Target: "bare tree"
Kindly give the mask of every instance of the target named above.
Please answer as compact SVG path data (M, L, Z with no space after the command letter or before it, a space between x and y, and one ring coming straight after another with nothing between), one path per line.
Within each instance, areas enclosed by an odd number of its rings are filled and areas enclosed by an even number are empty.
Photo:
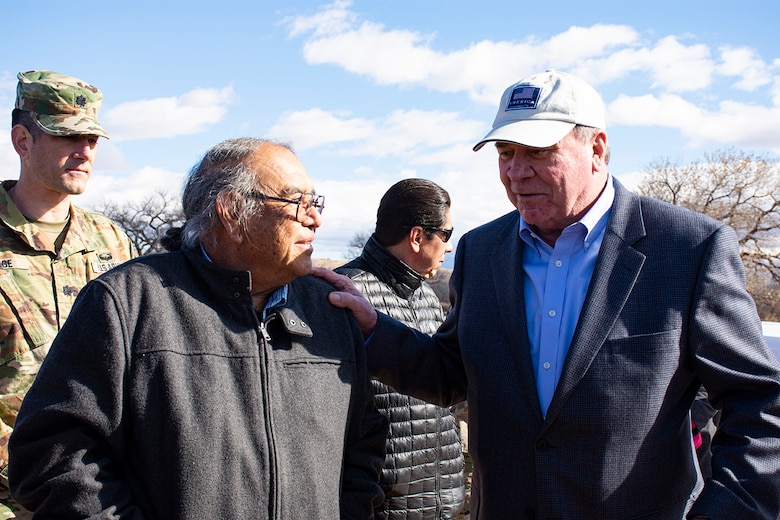
M169 228L183 224L184 216L179 202L171 196L161 190L139 202L113 203L106 203L96 210L115 221L127 234L140 255L163 252L164 248L160 244L160 240Z
M372 233L370 232L357 232L353 237L348 244L348 250L344 257L349 260L359 257L365 245Z
M681 166L672 163L667 159L650 165L637 191L643 194L704 213L731 226L737 232L741 248L741 257L746 268L748 289L756 301L762 319L776 321L780 318L780 233L780 162L755 154L729 148L705 155L704 160Z

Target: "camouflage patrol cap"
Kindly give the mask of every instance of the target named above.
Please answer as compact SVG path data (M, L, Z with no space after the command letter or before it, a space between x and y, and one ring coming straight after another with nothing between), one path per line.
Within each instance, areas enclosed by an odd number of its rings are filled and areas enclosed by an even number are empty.
M16 108L30 112L37 125L46 133L57 136L64 136L78 134L96 135L107 138L107 134L98 121L97 114L102 102L102 94L99 89L79 79L51 71L34 70L18 73Z

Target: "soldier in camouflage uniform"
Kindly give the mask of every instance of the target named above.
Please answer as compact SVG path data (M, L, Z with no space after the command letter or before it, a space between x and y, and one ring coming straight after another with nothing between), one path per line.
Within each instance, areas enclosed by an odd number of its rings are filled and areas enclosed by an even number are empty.
M49 71L29 71L18 74L17 99L12 115L12 143L22 162L18 181L7 180L0 184L0 518L29 518L32 514L13 502L9 495L6 475L8 458L7 445L21 401L32 383L54 337L66 319L80 289L90 280L136 255L130 241L114 222L104 216L86 211L71 204L71 195L82 194L92 169L98 137L109 137L96 118L103 96L98 89L78 79Z

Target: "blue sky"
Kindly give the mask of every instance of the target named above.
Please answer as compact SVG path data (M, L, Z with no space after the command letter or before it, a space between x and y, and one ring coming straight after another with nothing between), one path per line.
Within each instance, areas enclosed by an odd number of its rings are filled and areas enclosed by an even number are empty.
M0 9L0 102L6 123L0 123L0 178L18 178L18 158L9 144L10 113L15 95L16 72L44 68L80 77L103 90L105 101L99 118L112 138L101 142L92 180L75 203L90 208L103 202L142 198L161 190L178 197L183 176L208 148L225 138L241 136L271 137L291 142L326 201L324 223L315 242L315 257L342 259L355 233L371 231L379 198L390 185L406 176L433 179L452 194L455 240L466 231L512 209L498 179L495 150L489 146L474 154L472 147L490 128L503 89L526 76L552 67L576 74L596 86L606 103L612 174L631 186L652 162L667 158L682 163L703 158L705 152L732 147L777 158L780 154L780 55L776 33L780 7L776 0L733 2L693 0L671 2L583 1L535 2L437 0L267 1L118 1L78 6L39 0L34 11L23 2L4 2Z

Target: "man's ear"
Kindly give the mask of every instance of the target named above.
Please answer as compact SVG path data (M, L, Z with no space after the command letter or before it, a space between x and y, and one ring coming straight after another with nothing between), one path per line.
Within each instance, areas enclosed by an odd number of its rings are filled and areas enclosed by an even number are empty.
M25 159L29 157L31 152L31 146L33 142L33 137L29 130L21 124L17 124L11 128L11 138L13 146L20 158Z
M218 217L226 235L233 241L239 244L243 242L242 226L237 213L237 206L244 202L238 193L232 191L220 193L215 202L215 207Z
M594 138L592 146L593 146L593 171L602 171L606 170L607 165L609 158L609 151L606 132L600 131Z
M407 239L410 245L410 247L414 253L419 253L422 244L424 232L421 226L415 226L410 229Z

